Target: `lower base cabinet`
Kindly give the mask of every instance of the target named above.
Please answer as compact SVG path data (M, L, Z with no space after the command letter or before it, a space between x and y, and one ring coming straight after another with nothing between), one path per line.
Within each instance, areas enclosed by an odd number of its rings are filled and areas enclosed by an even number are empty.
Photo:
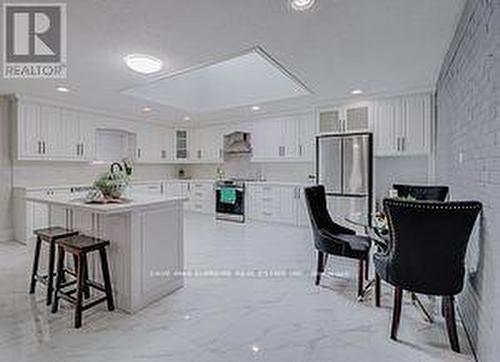
M255 183L257 184L248 184L246 192L246 214L248 219L288 224L300 226L308 226L308 219L304 196L304 186L272 184L272 185Z
M164 186L164 191L167 196L177 196L189 198L184 204L184 210L209 214L215 214L215 198L214 183L211 181L167 181Z

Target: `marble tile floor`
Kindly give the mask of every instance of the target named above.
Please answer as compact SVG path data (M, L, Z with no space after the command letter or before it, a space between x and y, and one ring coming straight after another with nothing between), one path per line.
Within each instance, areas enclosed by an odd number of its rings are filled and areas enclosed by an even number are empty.
M436 323L428 324L406 298L400 330L400 343L389 340L392 294L390 288L385 287L380 310L375 308L371 299L359 304L355 300L354 263L337 259L329 262L330 274L341 274L342 278L326 276L322 288L315 287L310 273L314 265L314 256L309 229L255 222L242 225L225 222L215 222L211 216L187 214L185 225L185 256L187 269L202 271L281 271L285 270L299 272L287 277L195 277L187 278L185 287L134 315L106 311L104 307L84 312L84 326L79 330L72 329L72 310L65 306L54 316L45 305L42 287L33 298L27 292L31 256L25 246L14 242L0 243L0 361L93 361L176 361L316 361L472 361L473 357L464 332L460 328L460 342L464 352L458 355L450 350L444 324L438 313L439 305L433 305Z

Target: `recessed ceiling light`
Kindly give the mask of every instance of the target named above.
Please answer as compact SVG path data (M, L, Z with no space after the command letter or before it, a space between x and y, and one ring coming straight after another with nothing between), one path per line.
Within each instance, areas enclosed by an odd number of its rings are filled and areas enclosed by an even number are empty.
M129 68L137 72L145 74L149 74L157 72L161 70L163 66L163 62L159 59L149 55L139 54L131 54L124 57L124 61Z
M258 353L260 350L260 348L258 346L254 345L253 346L252 344L251 349L254 353Z
M262 108L259 106L252 106L251 109L253 111L258 111Z
M290 4L293 9L297 11L302 11L310 9L314 6L315 2L315 0L290 0Z
M152 108L148 106L144 107L143 107L142 111L146 113L148 113L152 111Z
M363 91L360 89L354 89L356 90L352 90L351 93L351 94L356 95L363 94Z
M186 116L182 119L184 119L184 121L189 121L192 119L188 116Z
M71 91L68 89L70 88L60 86L56 88L57 91L66 93Z

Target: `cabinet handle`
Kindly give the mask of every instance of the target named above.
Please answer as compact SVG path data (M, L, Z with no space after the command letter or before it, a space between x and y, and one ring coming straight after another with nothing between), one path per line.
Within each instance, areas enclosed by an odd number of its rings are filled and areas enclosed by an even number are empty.
M299 144L298 152L299 156L302 156L303 151L302 148L302 144Z
M279 156L283 157L284 155L285 157L285 147L283 146L279 146Z
M400 137L397 137L397 150L399 153L400 149Z
M401 151L404 152L406 147L405 141L407 140L405 139L407 138L403 137L401 139Z
M84 152L85 154L84 149L84 143L81 143L80 152L81 150L81 156L84 156Z
M46 142L44 141L42 142L43 148L43 149L42 153L45 154L46 154Z
M38 154L41 154L41 141L38 141Z
M140 158L141 158L141 148L138 148L137 151L137 157Z

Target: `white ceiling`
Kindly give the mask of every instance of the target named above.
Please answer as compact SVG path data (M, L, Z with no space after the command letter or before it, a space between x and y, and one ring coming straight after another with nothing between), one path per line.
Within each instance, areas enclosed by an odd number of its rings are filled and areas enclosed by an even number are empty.
M205 63L209 63L256 46L262 46L268 53L312 90L312 95L285 101L278 101L261 104L263 112L280 112L288 110L307 110L312 106L347 97L351 89L362 88L366 95L398 92L413 89L432 88L465 0L319 0L312 11L298 13L291 10L285 0L67 0L68 52L68 79L63 81L49 80L0 80L0 93L20 93L88 107L132 118L144 117L141 109L147 105L154 109L146 118L163 122L179 122L186 114L199 121L242 119L255 116L246 106L199 114L189 114L171 107L141 100L120 93L120 90L143 85L157 78L158 74L146 76L132 72L123 64L122 57L130 53L146 53L162 59L165 64L163 76ZM54 89L60 84L70 87L73 92L61 94Z

